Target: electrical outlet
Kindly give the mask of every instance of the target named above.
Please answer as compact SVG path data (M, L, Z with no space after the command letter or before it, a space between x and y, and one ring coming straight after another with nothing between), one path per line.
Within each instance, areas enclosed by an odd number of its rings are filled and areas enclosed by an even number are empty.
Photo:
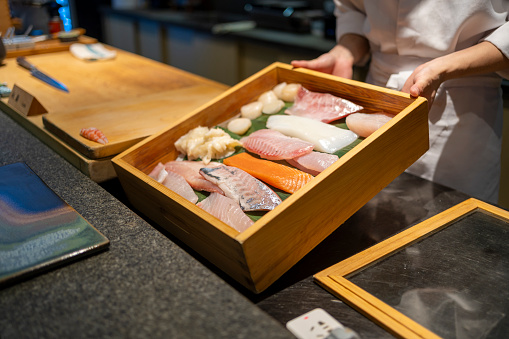
M299 339L324 339L330 336L332 331L336 329L344 329L344 326L324 310L320 308L317 308L294 319L289 321L286 325L287 329Z

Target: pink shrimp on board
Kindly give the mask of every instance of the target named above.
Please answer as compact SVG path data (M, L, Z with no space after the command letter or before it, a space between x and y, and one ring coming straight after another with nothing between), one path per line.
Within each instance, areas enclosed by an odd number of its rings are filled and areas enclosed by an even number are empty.
M84 128L80 130L80 135L87 139L103 144L105 144L109 142L103 132L98 129L94 127L90 127L88 128Z

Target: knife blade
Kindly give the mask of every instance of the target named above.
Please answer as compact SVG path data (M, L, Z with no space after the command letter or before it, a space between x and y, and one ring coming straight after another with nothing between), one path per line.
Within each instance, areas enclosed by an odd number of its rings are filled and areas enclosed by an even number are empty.
M69 93L69 91L67 87L62 83L44 73L39 70L33 65L27 61L24 57L17 57L16 60L19 65L27 69L31 72L31 75L39 79L56 88L66 92Z

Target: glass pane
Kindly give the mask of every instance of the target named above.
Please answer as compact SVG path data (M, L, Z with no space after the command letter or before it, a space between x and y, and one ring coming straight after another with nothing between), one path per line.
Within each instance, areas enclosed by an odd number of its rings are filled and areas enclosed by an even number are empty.
M436 233L416 243L401 250L395 254L348 277L350 281L417 322L443 338L506 338L509 331L509 287L509 227L507 222L480 211L465 217Z

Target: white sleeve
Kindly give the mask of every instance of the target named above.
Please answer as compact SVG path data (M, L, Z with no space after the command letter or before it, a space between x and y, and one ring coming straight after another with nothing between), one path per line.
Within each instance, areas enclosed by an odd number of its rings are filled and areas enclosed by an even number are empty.
M336 22L336 42L344 35L350 33L364 36L364 29L363 31L366 15L350 1L334 0L336 6L335 10Z
M483 39L483 41L487 41L492 43L494 45L509 59L509 22L505 23L496 29ZM509 80L509 69L508 69L497 72L497 74Z

